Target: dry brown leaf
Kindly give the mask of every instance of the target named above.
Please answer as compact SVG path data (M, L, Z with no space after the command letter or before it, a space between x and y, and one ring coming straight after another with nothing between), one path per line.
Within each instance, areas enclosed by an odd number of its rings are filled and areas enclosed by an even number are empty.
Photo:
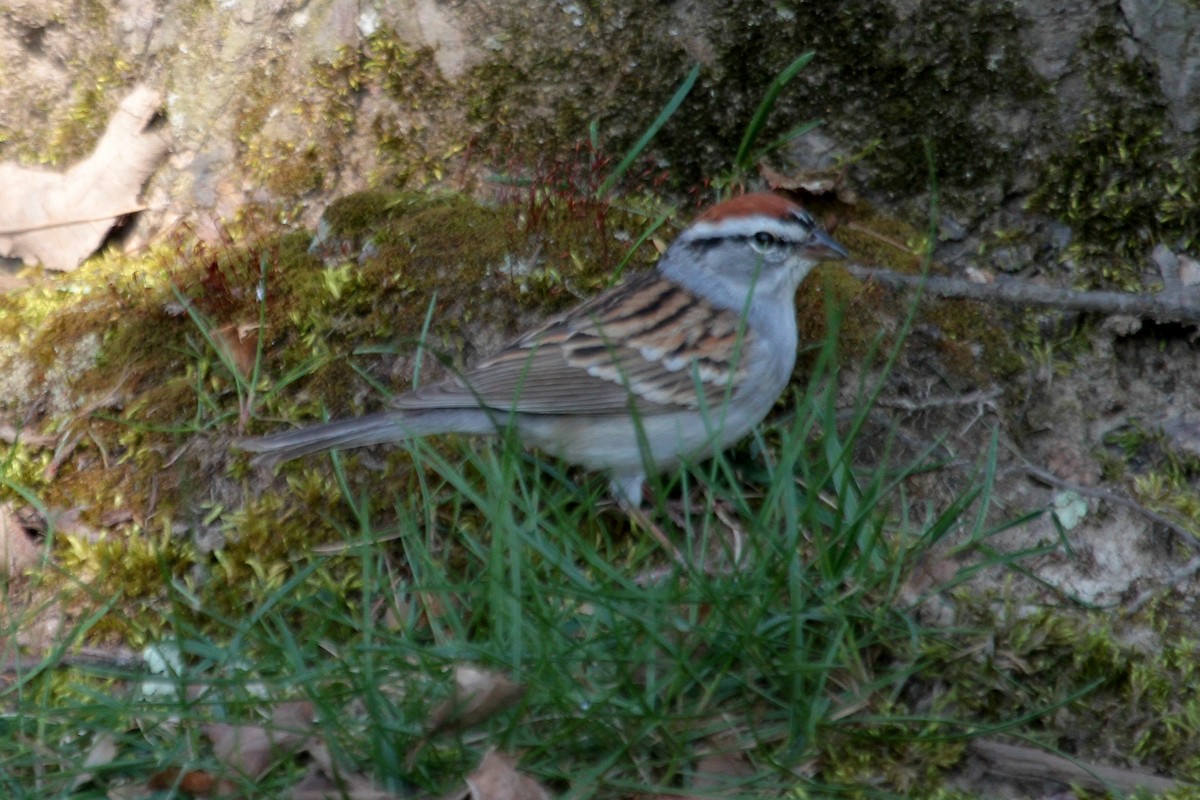
M177 768L169 768L152 776L147 783L147 788L156 793L171 790L184 797L223 797L230 798L236 789L232 782L206 771L198 770L184 772Z
M772 190L781 190L793 192L805 196L817 198L831 196L842 203L853 205L858 202L858 198L845 184L845 170L823 171L819 170L799 171L790 175L785 175L764 165L759 165L760 174Z
M161 795L158 791L150 788L143 784L124 784L112 788L107 791L106 795L107 800L144 800Z
M40 550L31 540L29 535L10 503L2 503L0 507L0 575L6 576L19 574L35 564L39 556Z
M963 272L965 279L972 283L988 285L996 283L996 278L994 272L973 266L967 266Z
M238 725L223 723L212 723L204 726L203 731L213 744L214 753L221 762L238 773L252 777L261 776L271 765L284 756L290 755L300 750L308 737L307 733L284 730L254 725Z
M454 669L455 687L454 695L437 706L431 714L427 727L427 735L431 736L444 731L468 729L487 720L518 703L527 691L525 686L513 682L501 673L468 665L461 665Z
M26 278L6 273L0 272L0 294L17 291L26 288L30 285L30 281Z
M755 771L744 752L723 751L711 753L700 758L696 764L691 782L691 788L702 795L709 795L733 789L745 783L746 779L754 775Z
M272 720L275 726L283 731L296 732L307 732L312 730L316 719L315 707L311 701L302 700L284 702L277 705L272 712Z
M96 250L118 218L142 209L137 200L142 188L167 152L168 142L159 132L145 129L160 107L160 93L139 85L121 103L91 155L62 174L6 163L0 165L0 186L4 186L4 203L0 205L0 256L20 258L27 263L40 263L49 269L72 270Z
M549 800L550 796L535 780L517 771L515 767L515 759L492 750L484 757L478 768L466 778L470 800Z
M85 769L74 777L71 784L72 793L91 781L94 777L92 768L112 763L117 754L116 740L112 733L101 733L96 738L88 752L83 765Z
M311 740L305 748L305 752L311 760L314 766L317 770L329 775L337 774L338 770L334 767L332 756L327 746L324 742L316 740Z
M370 778L362 775L342 775L339 780L332 779L314 767L292 790L292 800L401 800L400 795L386 791L376 786Z
M696 794L655 795L647 800L697 800L735 793L740 797L747 781L756 773L753 766L733 735L722 734L709 738L707 746L712 750L696 760L688 788Z
M231 324L210 330L210 335L214 343L239 372L241 376L247 378L251 375L257 354L257 334L258 324Z
M368 776L357 773L346 773L334 768L331 754L325 744L311 740L305 750L313 761L304 778L292 789L291 800L400 800L400 795L380 789Z
M59 442L59 436L40 434L8 424L0 424L0 441L11 443L19 443L30 448L41 449L52 448Z
M960 568L954 559L928 553L920 558L906 578L901 590L901 596L908 602L913 602L923 595L952 581Z

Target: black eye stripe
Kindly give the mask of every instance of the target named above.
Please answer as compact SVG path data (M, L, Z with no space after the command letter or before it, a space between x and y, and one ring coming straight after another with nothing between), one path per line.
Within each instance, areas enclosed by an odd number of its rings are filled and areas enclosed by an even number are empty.
M709 237L693 239L689 244L691 247L703 250L707 250L729 242L752 243L769 246L792 246L800 243L797 241L776 236L763 230L752 235L717 235Z
M769 233L764 229L755 234L748 234L716 236L707 236L702 239L693 239L687 243L689 247L698 251L705 251L724 245L728 242L738 242L761 247L796 247L802 244L808 237L803 240L789 239Z

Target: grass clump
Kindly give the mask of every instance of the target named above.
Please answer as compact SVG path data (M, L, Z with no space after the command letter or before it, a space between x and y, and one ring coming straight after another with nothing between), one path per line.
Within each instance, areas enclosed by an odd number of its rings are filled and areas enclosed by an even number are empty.
M520 755L520 768L554 792L595 798L723 792L723 796L946 796L937 786L974 734L1015 729L1033 735L1048 714L1076 713L1083 726L1094 719L1077 700L1101 688L1139 708L1161 705L1165 685L1124 667L1098 682L1096 670L1137 660L1109 638L1075 658L1069 622L1025 626L995 612L952 627L923 623L925 606L980 569L1010 567L1021 557L992 550L990 537L1023 519L994 524L989 501L998 444L949 502L919 514L910 492L938 466L927 452L900 459L892 438L865 435L877 386L863 377L850 413L839 408L838 316L805 356L810 379L772 423L733 451L655 480L656 517L679 541L689 565L669 568L658 547L607 510L602 480L525 453L509 438L483 442L453 437L288 464L277 481L228 456L228 440L197 447L196 440L292 421L371 410L417 371L396 354L428 350L455 367L492 345L491 335L591 292L642 253L612 243L624 220L600 198L616 181L601 177L577 203L555 204L557 187L530 190L525 206L484 207L462 197L377 192L347 200L332 211L318 253L300 236L282 236L254 248L194 249L167 286L118 281L108 302L87 306L54 337L95 329L117 309L150 325L102 338L97 363L131 369L139 401L99 417L97 431L120 442L128 476L163 472L179 459L163 442L181 436L197 452L175 476L176 505L138 520L136 540L103 542L98 569L62 572L100 600L76 618L76 640L124 623L127 641L148 645L140 657L87 661L67 643L18 668L0 691L12 744L1 750L4 786L16 799L118 789L172 791L205 777L226 794L281 795L325 772L400 796L448 793L492 747ZM291 733L305 742L250 767L229 731ZM864 326L852 332L855 362L891 371L912 316L888 333L886 360ZM1003 653L980 680L970 654L995 637L998 622L1008 623ZM488 675L504 696L476 704L460 685L467 669ZM853 283L830 281L821 288L834 306L855 293ZM0 642L14 641L33 615L9 614ZM950 565L936 580L917 580L931 561ZM464 284L493 298L486 308L461 294ZM431 317L453 321L431 338ZM279 718L300 703L306 720ZM762 125L742 139L750 154Z
M26 488L49 509L70 509L95 547L78 542L61 550L63 574L91 576L96 594L119 597L123 614L103 623L106 637L140 618L152 623L164 589L158 558L173 563L170 581L228 612L270 591L296 570L296 556L314 545L311 523L264 497L244 507L231 481L248 475L247 464L229 458L229 442L252 427L359 412L412 384L416 353L425 348L425 376L474 360L530 317L573 302L611 277L613 261L627 254L613 237L636 218L623 211L596 217L593 205L559 206L552 196L488 207L456 194L430 198L411 194L374 192L348 198L332 209L326 248L309 253L310 237L302 232L252 236L230 229L226 241L210 245L181 236L122 264L103 258L65 279L76 291L47 287L4 299L15 326L5 373L15 399L46 383L58 449L20 442L6 458L4 480ZM308 508L332 507L340 490L336 483L311 471L290 476ZM403 487L417 479L403 458L394 458L387 475ZM345 593L353 583L342 574L322 578ZM442 321L435 336L423 336L431 315ZM464 286L480 287L491 299L481 304ZM647 248L625 259L635 265L649 258ZM124 525L107 522L114 508L124 513ZM369 482L373 476L354 471L352 480Z
M73 784L87 749L114 730L116 756L84 776L89 786L141 785L201 772L224 775L238 791L282 792L300 781L303 765L284 757L258 775L239 775L200 734L216 723L254 725L289 701L304 700L316 709L319 736L341 767L396 792L451 790L491 746L521 754L520 767L554 792L601 798L637 792L681 793L714 779L736 797L838 794L868 777L902 791L930 784L958 759L962 745L944 733L973 721L955 695L917 702L912 686L931 686L949 658L920 647L928 635L914 615L924 592L906 588L914 567L951 535L964 547L982 546L993 532L971 508L986 497L987 475L943 512L917 522L894 515L905 482L924 464L855 466L865 406L848 422L836 409L834 335L816 355L811 384L791 399L792 411L741 448L659 480L660 512L696 567L663 571L659 548L606 513L602 478L578 479L558 464L540 462L509 441L416 441L398 448L396 459L413 461L415 481L401 488L357 467L358 456L332 458L331 480L312 464L289 465L290 502L264 497L241 517L220 516L226 545L212 569L238 581L273 533L316 510L332 535L325 547L297 549L286 572L264 571L241 605L194 602L195 581L161 563L160 620L146 640L179 648L178 667L155 683L148 667L75 664L73 670L32 670L2 695L18 715L5 763L14 798L52 795ZM463 664L501 673L525 689L518 704L460 725L433 723ZM20 743L69 733L77 744L53 755ZM738 769L709 776L705 757L727 756ZM862 741L891 741L863 761ZM105 703L69 700L105 692ZM146 694L164 680L173 692ZM48 661L71 661L65 650Z

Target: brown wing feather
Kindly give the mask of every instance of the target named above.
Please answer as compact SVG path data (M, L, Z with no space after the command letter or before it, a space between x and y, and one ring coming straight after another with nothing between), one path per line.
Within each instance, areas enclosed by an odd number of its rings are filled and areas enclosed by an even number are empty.
M713 409L722 403L730 382L744 374L744 360L736 356L752 343L753 333L740 324L737 313L713 307L680 287L652 273L608 291L522 337L461 376L396 398L398 408L488 407L503 411L514 409L527 413L611 414L628 412L630 400L642 415L699 407L695 391L697 377L704 390L704 404Z

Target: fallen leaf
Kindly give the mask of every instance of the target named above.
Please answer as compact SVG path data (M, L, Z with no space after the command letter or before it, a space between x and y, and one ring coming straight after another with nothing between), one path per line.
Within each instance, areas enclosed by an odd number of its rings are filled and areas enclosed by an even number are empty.
M950 583L958 573L959 565L954 559L928 553L918 560L902 585L901 596L908 602L915 602L918 598L935 589Z
M292 790L292 800L400 800L400 795L380 789L370 777L359 773L347 773L335 767L327 747L320 742L310 741L305 750L312 762L304 778Z
M10 503L2 503L0 507L0 575L7 576L19 574L35 564L39 556L40 550L31 540L29 535Z
M515 759L500 754L493 750L484 757L478 768L466 778L471 800L549 800L550 796L534 779L522 774L515 769Z
M123 784L112 788L107 791L105 797L109 800L149 800L149 798L161 797L161 793L156 790L150 788L144 784Z
M289 731L255 725L239 725L224 723L210 723L203 728L205 734L213 744L214 753L223 764L241 774L251 777L258 777L265 773L269 767L283 756L291 755L303 747L308 735L304 732Z
M523 685L515 683L501 673L463 664L454 669L455 691L453 696L437 706L431 714L427 727L428 735L450 730L460 730L476 726L518 703L524 696L526 689Z
M709 753L698 760L694 769L690 787L701 795L709 795L731 790L742 785L756 773L744 752L728 751Z
M210 330L210 335L215 345L225 357L237 370L242 377L247 378L251 375L257 354L257 325L231 324Z
M75 792L81 787L91 782L94 776L93 768L110 764L114 761L117 754L116 740L113 734L105 732L98 735L90 748L83 764L85 769L74 777L71 784L71 793Z
M965 278L971 283L988 285L996 283L996 279L994 273L990 271L972 266L968 266L964 271Z
M17 291L26 288L30 285L30 281L26 278L0 272L0 293L7 293Z
M313 703L307 700L297 700L280 703L272 711L272 721L277 728L283 731L294 732L308 732L312 730L316 719L316 712Z
M400 800L400 796L377 787L368 777L361 775L340 775L337 781L314 768L292 789L291 800Z
M0 256L19 258L28 263L39 263L50 269L71 271L99 247L118 218L144 209L137 201L142 187L167 152L168 143L161 133L145 129L160 108L161 98L158 92L139 85L121 103L91 155L62 174L8 163L0 164L0 186L4 187L5 202L0 205Z
M765 165L759 165L760 174L770 189L787 191L813 198L831 196L837 200L848 205L855 205L859 199L845 184L845 169L834 171L799 171L790 175L785 175Z
M146 784L149 789L155 792L173 790L184 797L229 797L236 787L229 781L206 771L198 770L184 772L177 768L169 768L152 776Z

